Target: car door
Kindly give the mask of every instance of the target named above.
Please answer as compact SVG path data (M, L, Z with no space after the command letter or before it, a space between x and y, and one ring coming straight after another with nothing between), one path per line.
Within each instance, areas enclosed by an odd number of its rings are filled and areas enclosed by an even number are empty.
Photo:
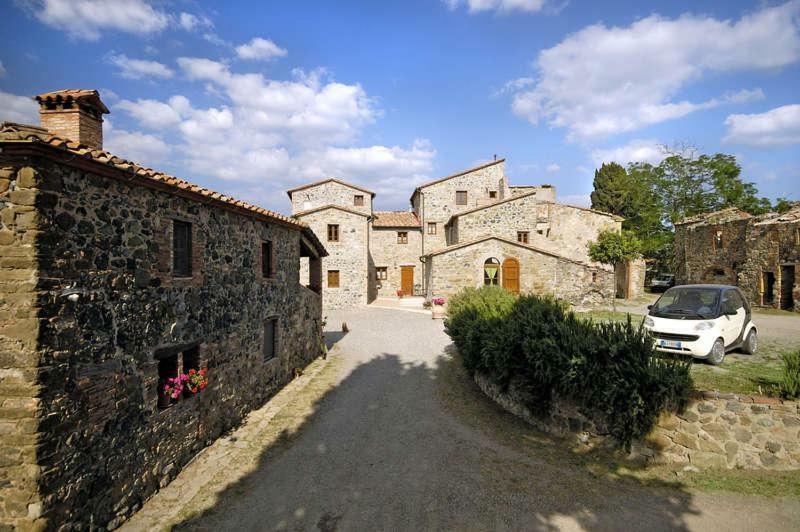
M721 307L723 315L721 316L723 333L723 338L726 346L729 346L737 342L743 327L746 314L743 301L739 295L735 290L729 289L724 292Z

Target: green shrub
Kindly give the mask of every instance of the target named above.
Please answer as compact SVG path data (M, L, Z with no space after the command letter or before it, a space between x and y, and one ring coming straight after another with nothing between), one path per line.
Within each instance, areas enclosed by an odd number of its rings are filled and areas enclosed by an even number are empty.
M647 435L663 410L677 411L683 408L691 386L690 361L663 357L654 352L652 338L640 327L634 327L629 319L624 323L597 323L580 320L561 302L551 297L527 296L516 298L500 287L464 290L450 301L446 330L462 355L467 371L485 374L504 389L512 382L524 391L529 400L527 405L532 411L544 414L550 411L553 399L565 398L595 412L596 421L627 447L633 439Z
M781 395L787 398L796 398L800 397L800 351L790 353L786 353L782 355L784 365L780 383Z

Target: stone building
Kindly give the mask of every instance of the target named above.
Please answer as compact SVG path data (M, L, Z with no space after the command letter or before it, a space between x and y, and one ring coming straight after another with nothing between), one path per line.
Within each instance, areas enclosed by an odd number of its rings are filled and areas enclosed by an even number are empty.
M698 283L710 283L731 284L739 286L753 305L780 309L800 311L800 211L800 207L796 207L785 213L771 213L753 216L734 207L685 219L676 224L675 243L676 278L677 284Z
M577 303L606 299L615 293L614 273L611 268L591 262L588 256L588 245L601 231L621 229L621 218L605 213L557 203L553 186L509 186L502 158L416 187L410 199L411 210L403 212L373 211L370 205L375 193L336 179L328 179L289 190L294 217L307 222L323 241L333 235L337 240L324 242L331 255L324 259L323 299L325 308L343 308L372 301L375 297L400 295L449 296L464 287L498 283L516 292L550 293ZM345 248L337 257L336 245Z
M142 505L151 494L171 480L199 450L237 424L249 410L258 407L294 377L294 372L322 353L320 271L325 249L308 225L102 152L102 104L96 91L61 91L40 96L43 123L77 136L69 140L43 128L9 123L0 125L0 528L74 529L113 528ZM208 368L209 386L196 395L186 391L173 400L162 391L166 379L199 368ZM300 258L307 260L311 290L299 283Z

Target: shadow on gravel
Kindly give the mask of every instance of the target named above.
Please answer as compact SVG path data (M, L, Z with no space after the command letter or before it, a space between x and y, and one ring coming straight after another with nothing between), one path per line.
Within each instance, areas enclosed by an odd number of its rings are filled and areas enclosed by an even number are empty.
M686 516L696 513L692 506L692 495L676 484L648 483L618 475L613 477L595 467L599 459L587 459L564 448L564 442L539 433L496 406L479 391L453 355L440 355L435 367L421 363L405 363L396 355L384 353L358 366L336 386L311 398L311 413L278 415L271 423L276 433L265 435L266 444L253 471L225 489L210 508L177 525L180 530L468 530L506 529L551 530L580 527L591 530L687 530Z

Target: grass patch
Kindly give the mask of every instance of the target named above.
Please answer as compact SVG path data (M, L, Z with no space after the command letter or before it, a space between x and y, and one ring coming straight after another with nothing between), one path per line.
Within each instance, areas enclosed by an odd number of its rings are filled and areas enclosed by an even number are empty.
M795 471L780 471L710 470L698 472L686 472L681 469L659 466L637 471L625 471L628 475L649 481L655 479L666 479L671 478L681 483L684 487L698 491L711 492L727 492L745 495L755 495L772 498L800 498L800 475Z
M748 355L733 356L729 355L721 366L712 366L702 361L694 361L691 372L695 388L701 390L779 396L779 387L782 369L780 360L773 360L763 359L754 361L740 358Z
M616 312L608 310L591 310L593 311L579 312L575 312L576 316L587 320L598 321L626 322L628 315L630 315L632 323L637 326L643 321L643 315L618 311Z

